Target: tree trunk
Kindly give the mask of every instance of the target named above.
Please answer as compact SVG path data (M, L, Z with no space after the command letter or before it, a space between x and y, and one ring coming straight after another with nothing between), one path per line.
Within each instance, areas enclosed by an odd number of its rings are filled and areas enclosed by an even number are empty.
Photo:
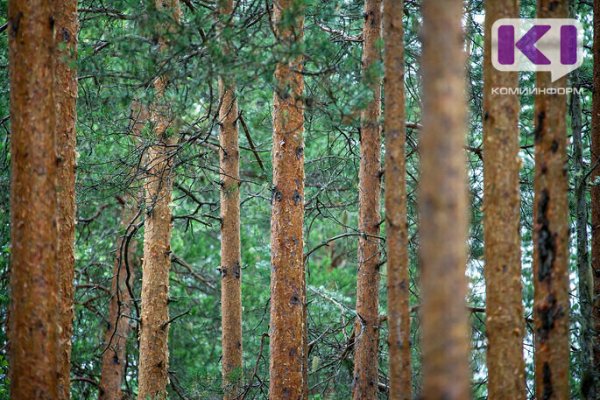
M517 94L493 95L492 88L518 88L518 72L499 72L492 66L491 53L491 32L493 23L500 18L519 18L519 4L517 0L504 1L488 0L485 4L485 20L484 93L483 127L484 137L484 220L486 303L486 332L488 340L487 357L488 381L488 395L490 399L525 399L525 368L523 356L523 339L525 330L522 300L521 265L519 161L519 130L518 126L520 106Z
M535 171L534 194L534 230L533 234L534 248L534 288L535 368L536 398L541 399L569 399L569 321L568 235L569 231L567 191L566 158L566 100L564 96L557 95L537 94L535 101ZM566 18L568 14L567 1L538 0L538 18ZM552 84L549 72L538 72L536 76L537 80L537 87L541 89L566 86L565 76Z
M172 191L173 155L170 147L174 144L173 133L168 131L172 127L164 94L169 79L164 75L157 78L154 84L155 98L150 111L153 128L157 142L148 149L147 157L148 163L145 181L146 205L144 240L144 249L141 304L139 372L139 384L138 399L143 400L149 397L154 400L162 400L167 398L168 371L168 342L169 320L168 303L170 260L171 221L172 217L170 207ZM158 30L172 33L180 18L180 13L178 0L156 0L156 9L160 12L168 14L171 19L168 27ZM160 31L159 43L161 50L165 50L169 43Z
M592 366L593 349L592 338L592 275L589 263L587 221L588 223L588 214L586 198L585 164L583 158L582 119L582 107L579 93L572 93L571 98L571 128L573 140L573 161L575 180L576 226L577 269L578 273L578 295L580 310L579 358L580 380L580 391L584 399L596 399L590 379L593 373ZM575 70L571 75L571 83L574 88L579 88L579 73Z
M222 340L223 355L222 360L222 370L224 393L225 400L238 398L242 374L242 320L241 297L241 265L240 242L240 198L239 157L238 131L237 126L238 110L235 92L235 84L233 78L227 75L220 75L219 80L219 93L221 100L221 104L219 112L220 124L220 154L221 188L220 192L221 206L221 274ZM230 25L233 4L233 0L220 0L219 5L219 15L221 32L226 25ZM231 55L230 44L226 38L222 38L223 55Z
M54 3L47 0L10 0L9 5L9 24L7 31L9 37L11 125L11 264L10 276L11 296L9 325L8 329L10 352L10 385L11 397L17 399L60 399L57 367L62 360L58 326L62 314L59 305L59 271L57 241L57 165L54 90L53 82L55 50L53 33L55 17Z
M409 288L408 240L407 217L407 199L405 171L405 114L403 29L402 25L403 7L403 0L384 0L383 19L383 33L385 45L385 78L384 82L385 108L384 132L385 136L385 197L387 248L387 273L389 345L389 400L408 400L412 399L411 388L411 369Z
M121 234L117 241L115 261L113 273L109 311L108 323L104 341L104 352L102 356L102 367L99 391L99 400L123 400L123 394L121 390L126 362L126 346L131 327L131 313L132 297L129 289L133 287L135 273L139 265L139 261L136 257L137 241L132 239L127 245L127 235L130 224L134 222L136 215L136 201L130 196L126 196L124 200L121 217Z
M271 231L271 314L270 337L270 399L304 399L304 371L306 367L305 340L305 277L303 257L304 177L304 144L303 140L304 118L302 62L302 54L288 54L276 64L273 121L273 185ZM303 40L304 6L296 0L276 0L273 5L274 21L277 39L290 52Z
M423 124L421 142L421 181L419 202L422 312L423 392L424 399L468 399L470 395L469 340L469 327L465 304L466 286L465 271L467 258L466 247L468 223L467 178L463 147L467 130L466 123L465 84L465 58L463 50L463 34L461 24L463 2L459 0L423 0Z
M55 73L54 77L55 91L58 167L58 186L57 190L58 218L58 262L59 266L61 321L60 338L61 354L58 366L60 399L70 399L70 371L71 339L73 328L73 304L74 290L73 285L75 262L74 256L75 246L75 227L76 213L75 190L76 160L76 130L77 71L73 65L77 59L77 42L78 24L76 0L66 0L56 3L55 26L55 39L58 53L55 59Z
M592 97L591 155L591 166L592 170L590 176L591 190L591 264L593 276L593 311L592 326L594 334L593 341L593 376L588 378L592 386L599 388L598 382L600 377L600 187L597 183L600 178L600 90L593 90ZM594 39L592 52L594 56L593 69L593 88L600 88L600 0L594 0L593 35Z
M378 388L379 291L380 278L379 274L380 262L379 239L380 233L380 185L381 169L380 150L381 142L379 120L381 113L381 83L379 77L369 80L376 64L380 59L380 52L376 46L381 37L381 0L365 0L362 62L363 78L371 89L373 98L361 114L361 141L360 148L361 156L359 170L359 231L364 234L359 237L358 256L357 290L355 332L356 337L355 344L353 390L353 399L376 399Z

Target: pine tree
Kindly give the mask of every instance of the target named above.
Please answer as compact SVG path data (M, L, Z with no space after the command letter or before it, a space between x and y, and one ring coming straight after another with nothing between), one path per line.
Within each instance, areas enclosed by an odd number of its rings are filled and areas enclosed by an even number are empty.
M356 306L354 370L353 391L353 399L376 399L378 386L379 297L380 265L379 237L380 233L380 189L381 165L380 156L381 136L379 119L381 114L381 83L379 77L373 77L380 54L377 44L381 36L381 0L366 0L364 16L362 68L363 78L372 92L372 98L361 114L361 133L359 177L359 230L362 234L359 238Z
M54 72L58 165L58 187L57 191L58 217L58 257L60 280L60 290L61 324L60 335L61 357L58 368L59 372L60 399L70 399L70 374L71 340L73 328L73 303L74 291L73 284L75 264L75 226L76 214L75 191L76 159L76 104L78 87L76 70L78 22L76 0L66 0L56 3L55 24L55 37L57 54L54 58Z
M542 399L569 399L569 301L568 252L569 232L566 163L566 97L541 93L537 95L535 101L535 163L534 198L534 228L533 235L534 249L533 262L534 284L535 370L536 397ZM566 1L560 2L545 0L538 0L538 18L566 18L568 14L568 5ZM566 80L565 76L552 84L549 72L538 72L536 76L538 88L565 87Z
M11 263L10 274L11 300L8 332L10 350L10 385L11 397L17 399L59 399L60 395L57 368L62 359L59 330L62 312L59 302L60 291L57 237L59 233L57 226L57 171L55 87L53 81L55 52L54 39L55 3L48 0L10 0L9 5L9 18L8 35L9 41L11 124Z
M383 17L383 34L385 45L384 53L385 71L384 89L385 97L385 119L384 123L385 145L385 199L387 246L387 273L389 345L389 398L393 400L411 400L411 368L410 327L408 249L407 204L405 146L405 133L404 56L402 17L403 13L403 2L399 0L384 0Z
M104 338L101 375L99 390L99 400L121 400L123 396L121 386L123 382L126 362L126 346L131 327L132 297L130 291L133 287L135 275L139 267L139 259L136 259L137 241L129 237L131 233L130 226L137 217L137 207L136 199L127 194L121 201L121 229L116 245L116 254L114 264L109 307L108 322Z
M486 332L488 340L487 361L489 379L488 394L490 399L525 399L525 368L523 356L523 339L525 330L522 300L521 267L519 160L519 130L518 126L520 107L518 94L494 95L491 88L518 88L518 72L500 72L493 67L491 58L492 24L500 18L519 18L519 2L515 0L506 1L488 0L485 4L485 30L483 128L484 144L484 219L486 302Z
M231 75L226 72L219 76L219 94L221 99L219 112L220 128L220 168L221 230L221 279L222 347L223 349L222 370L225 400L238 398L242 367L242 324L241 279L240 228L240 196L239 157L238 131L237 127L238 111L235 89L235 84ZM221 34L224 35L225 28L232 25L233 0L219 0L219 19ZM232 57L228 37L221 37L224 57Z
M466 247L468 220L465 159L463 150L466 132L465 75L465 61L461 21L464 2L457 0L442 1L424 0L422 5L423 15L423 49L422 60L423 82L423 126L420 146L421 164L421 177L419 199L421 290L422 300L421 314L422 328L423 376L423 398L427 400L440 399L466 399L470 397L469 339L469 326L465 308L466 283L465 272L467 258Z
M271 230L271 265L270 368L270 386L269 395L271 399L300 399L304 397L306 360L305 331L305 276L303 254L304 184L304 116L302 63L303 59L295 47L303 41L304 7L300 0L276 0L273 6L274 25L277 41L281 50L281 58L275 68L275 88L273 104L273 184Z
M169 297L169 274L171 262L171 251L170 247L172 214L170 208L172 189L173 160L172 147L175 143L172 128L173 122L169 115L168 106L164 97L168 82L167 75L160 75L154 82L155 97L150 108L150 116L156 140L148 149L147 158L148 163L145 181L146 212L144 227L144 248L141 303L140 345L139 366L139 382L138 399L144 400L148 397L154 400L166 399L167 394L169 355L168 347L169 315L168 305ZM179 0L156 0L156 11L164 14L168 21L158 27L160 49L165 52L169 44L168 36L172 34L180 19Z
M591 144L591 160L590 164L592 169L589 179L592 183L590 191L591 195L591 263L593 278L592 328L594 333L593 342L593 376L586 377L586 386L595 388L596 393L600 390L599 382L600 360L600 187L597 183L600 179L600 90L594 90L592 94L592 105ZM600 0L594 0L593 31L593 52L594 56L593 67L593 84L595 88L600 87Z

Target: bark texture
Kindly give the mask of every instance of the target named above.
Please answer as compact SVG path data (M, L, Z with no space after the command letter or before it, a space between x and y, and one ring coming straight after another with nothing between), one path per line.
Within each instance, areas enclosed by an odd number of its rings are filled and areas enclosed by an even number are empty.
M219 115L220 123L220 169L221 245L221 302L222 324L222 371L225 400L238 398L242 374L242 325L241 280L240 225L240 190L238 130L237 125L238 109L233 78L223 73L219 78L219 92L221 103ZM233 6L233 0L220 0L219 5L220 25L221 29L230 24L232 16ZM226 38L222 38L222 47L224 55L231 55L230 46Z
M557 95L537 94L535 101L535 164L534 200L534 302L536 399L569 399L569 324L568 319L569 309L568 242L569 225L568 216L566 156L566 96ZM568 1L538 0L538 18L568 18ZM536 76L538 88L566 87L566 80L565 76L552 84L549 72L538 72Z
M494 95L491 90L496 87L518 88L518 72L499 72L492 66L491 53L491 32L493 23L500 18L519 18L519 2L515 0L504 1L496 0L486 0L485 5L485 29L483 134L484 138L484 224L486 300L486 332L488 340L487 357L488 379L488 395L490 399L525 399L526 394L523 352L523 339L525 330L522 300L521 265L519 161L519 122L520 103L517 94Z
M53 2L46 0L10 0L9 5L9 24L7 32L9 38L11 125L11 254L10 282L11 290L10 318L8 327L10 359L10 383L11 399L60 399L57 366L61 360L61 347L59 341L59 324L61 313L59 306L59 268L57 250L57 166L54 91L53 75L55 51L54 40L55 11Z
M99 391L99 400L123 400L123 394L121 388L125 370L126 358L126 346L131 327L132 299L129 288L133 288L135 273L139 266L139 260L136 256L137 246L137 240L131 240L127 243L127 234L129 226L134 220L137 214L136 200L128 195L124 200L121 216L121 233L117 241L110 300L108 322L104 342L104 352L102 356L102 367Z
M589 180L593 183L590 188L591 196L591 263L593 278L593 286L592 327L594 331L593 344L593 376L587 378L589 385L599 388L598 382L600 377L600 185L595 184L600 178L600 90L594 90L592 94L592 115L591 138L591 164L592 169ZM600 0L594 0L593 35L593 53L594 57L593 68L593 84L594 88L600 88Z
M75 182L76 174L76 120L77 76L76 70L78 22L76 0L65 0L55 3L55 38L57 54L54 59L55 65L54 83L55 89L58 171L57 203L59 208L58 217L58 258L60 282L60 294L59 302L61 309L60 338L61 354L58 367L60 399L70 399L70 371L71 339L73 328L73 305L74 289L73 285L75 262L75 232L76 210Z
M157 78L154 84L155 98L150 110L150 116L156 138L154 144L148 149L145 185L146 209L144 239L144 249L141 306L139 373L139 384L138 399L162 400L167 398L168 370L168 361L169 355L168 346L169 314L168 310L169 274L171 262L171 251L170 246L172 217L170 206L172 191L173 155L170 148L174 143L173 133L167 132L173 122L164 98L164 93L168 83L168 77L164 75ZM168 38L173 32L180 18L179 0L156 0L157 11L165 14L171 19L167 26L159 27L159 44L162 51L169 46Z
M375 399L377 395L378 382L379 301L380 261L379 239L380 233L380 219L381 161L380 157L381 135L379 119L381 115L381 82L379 77L368 79L374 75L372 72L375 65L380 59L380 52L376 45L381 36L381 0L365 0L362 62L363 76L372 91L373 98L361 114L361 133L359 177L359 230L363 235L359 236L358 252L357 295L356 306L357 318L355 322L355 342L353 392L353 399Z
M383 34L385 45L384 61L385 69L384 91L385 95L385 119L384 123L385 145L385 198L387 249L387 274L389 345L389 400L408 400L412 399L411 388L411 369L409 289L407 210L407 198L405 170L405 113L403 28L402 24L403 8L403 0L384 0L383 17Z
M301 1L293 0L276 0L273 7L275 32L282 49L281 60L276 64L273 118L273 185L271 231L271 264L270 377L270 399L284 399L299 400L304 398L306 358L305 333L305 277L303 255L304 181L304 143L303 139L304 121L302 55L295 53L294 47L303 40L304 11Z
M461 24L463 2L459 0L450 0L442 2L435 0L423 0L423 124L421 142L421 179L419 203L422 304L423 398L427 400L442 399L468 399L470 395L469 342L469 327L465 305L466 285L465 272L468 213L466 168L463 149L466 133L465 74L465 59L463 51L463 34Z

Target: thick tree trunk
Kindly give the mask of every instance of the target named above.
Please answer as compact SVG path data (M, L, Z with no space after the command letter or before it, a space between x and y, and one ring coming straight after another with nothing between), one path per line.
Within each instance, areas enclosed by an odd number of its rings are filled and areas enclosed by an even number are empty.
M123 394L121 390L126 362L126 346L131 327L132 298L129 288L133 288L135 273L139 266L139 261L136 257L137 240L130 240L126 246L128 228L135 218L137 209L135 200L128 195L124 200L121 217L121 232L117 241L115 261L113 273L108 321L104 342L104 352L102 356L102 366L99 393L99 400L122 400Z
M486 309L486 331L488 339L487 359L488 379L488 395L490 399L526 399L523 351L524 321L522 298L521 267L519 160L519 130L518 125L520 108L518 95L494 95L491 89L497 87L518 88L518 72L499 72L492 66L491 53L491 32L493 23L500 18L519 18L519 4L517 0L508 1L488 0L485 4L485 30L483 131L484 135L484 225L485 251Z
M238 110L233 77L222 74L219 78L219 92L221 103L219 115L220 123L220 156L221 188L220 192L221 210L221 277L222 347L223 349L222 368L224 395L225 400L238 398L242 374L242 327L240 229L240 198L239 157L238 130L237 126ZM219 0L219 15L221 28L230 23L233 6L233 0ZM222 39L223 54L227 55L231 54L230 45L226 39Z
M147 156L148 164L144 187L146 195L146 211L144 227L144 249L141 304L140 345L139 368L139 384L138 399L143 400L147 398L162 400L167 398L167 394L169 355L168 346L169 314L168 309L169 287L171 223L172 217L170 207L172 191L173 156L171 148L174 143L173 133L168 131L172 123L164 97L168 79L165 75L157 78L154 85L155 97L150 113L156 141L148 150ZM171 34L180 18L179 0L156 0L156 9L168 15L171 21L164 31ZM169 43L161 31L159 40L161 49L166 49Z
M568 238L569 231L566 164L566 97L559 95L538 94L535 100L535 171L534 194L534 293L535 364L536 398L541 399L569 399L569 315ZM566 18L568 14L568 5L566 1L538 0L538 18ZM552 84L549 72L537 72L537 88L566 87L565 76Z
M271 315L270 338L270 399L304 399L304 380L306 364L305 343L305 277L303 257L304 177L304 144L303 140L304 118L302 62L303 58L301 54L290 54L276 64L273 121L273 187L271 229ZM304 9L301 3L295 0L276 0L273 7L275 28L278 41L287 49L291 49L303 40Z
M380 232L380 218L381 162L380 158L381 134L379 118L381 114L381 83L379 78L367 81L380 57L380 52L376 45L381 37L381 0L365 0L362 66L364 79L371 89L373 98L361 114L361 135L359 177L359 231L364 234L359 237L358 252L357 294L356 306L357 318L355 324L355 339L353 399L375 399L377 395L378 383L379 302L380 262L379 240Z
M60 399L57 368L62 358L58 327L62 314L59 304L59 268L57 250L57 178L58 174L57 165L54 90L53 82L55 49L54 42L54 22L56 18L53 2L46 0L10 0L9 5L9 25L7 29L9 40L11 123L11 264L10 274L11 300L8 332L10 351L10 381L11 399Z
M465 306L466 284L465 273L467 257L466 247L468 223L467 178L463 147L466 134L465 73L465 57L463 51L463 34L461 24L463 2L459 0L450 0L442 2L435 0L423 0L423 125L421 141L421 179L419 205L422 305L423 399L468 399L470 395L469 342L469 325Z
M412 398L411 389L411 369L409 289L407 209L407 199L405 171L405 133L404 58L402 19L403 13L403 0L384 0L383 23L385 74L384 86L385 100L385 120L384 124L385 144L385 206L386 214L387 254L388 325L389 331L389 400L408 400Z
M591 264L593 276L593 308L592 328L594 332L593 343L593 376L588 378L590 384L596 388L596 392L600 391L599 381L600 377L600 185L595 184L600 178L600 90L593 90L592 97L591 157L591 164L592 170L589 180L594 183L591 187L591 231L592 235L591 242ZM593 67L593 88L600 88L600 0L594 0L593 35L594 39L593 48L594 62Z
M77 42L78 24L76 0L65 0L56 3L55 26L55 39L58 53L55 59L55 73L54 77L55 91L58 164L58 177L57 202L59 210L58 215L58 256L60 283L60 294L59 302L62 310L60 336L61 358L58 364L60 399L70 399L70 371L71 339L73 328L73 302L74 290L73 285L75 262L74 256L75 246L75 227L76 213L75 190L76 160L76 126L77 73L74 64L77 58Z

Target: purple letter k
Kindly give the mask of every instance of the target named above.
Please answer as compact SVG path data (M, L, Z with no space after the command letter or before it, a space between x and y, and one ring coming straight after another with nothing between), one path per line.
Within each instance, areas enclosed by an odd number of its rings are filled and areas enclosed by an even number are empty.
M535 47L535 43L548 31L552 28L548 25L535 25L516 43L516 47L531 61L536 65L548 65L552 63L544 54Z

